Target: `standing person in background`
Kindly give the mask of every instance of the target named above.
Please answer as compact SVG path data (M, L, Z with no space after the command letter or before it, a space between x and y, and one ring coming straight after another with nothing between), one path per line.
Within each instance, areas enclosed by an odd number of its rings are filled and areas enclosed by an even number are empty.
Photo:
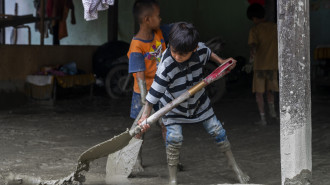
M264 105L264 95L266 92L267 99L269 116L272 118L277 118L274 103L274 92L278 92L278 62L277 29L277 25L274 23L265 21L265 10L263 6L259 4L255 3L249 6L247 10L247 16L254 24L249 33L248 43L250 47L250 62L253 62L253 69L254 73L253 78L253 85L252 90L256 95L256 100L261 120L255 123L262 126L267 124Z
M129 62L129 73L133 73L134 81L134 86L132 98L130 118L136 119L143 105L145 104L145 100L148 89L149 90L154 79L157 68L157 66L160 61L162 54L166 47L163 35L160 29L160 24L161 20L160 15L160 8L158 3L154 0L138 0L134 2L133 10L133 14L136 21L139 25L139 29L137 33L133 38L131 42L128 54ZM136 164L133 169L133 173L143 171L142 163L141 150L137 160ZM158 105L155 105L153 109L158 110Z

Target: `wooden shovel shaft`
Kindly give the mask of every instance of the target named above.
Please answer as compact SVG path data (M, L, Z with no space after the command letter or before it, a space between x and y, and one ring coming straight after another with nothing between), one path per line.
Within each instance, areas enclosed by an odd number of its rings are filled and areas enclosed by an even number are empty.
M140 124L142 125L147 124L151 124L155 122L160 118L177 106L186 100L209 84L217 80L222 77L226 74L229 73L229 68L233 63L232 61L228 61L217 68L209 75L200 82L192 87L184 93L166 105L150 116ZM136 127L130 131L130 135L133 136L141 132L141 128L142 127L138 126Z

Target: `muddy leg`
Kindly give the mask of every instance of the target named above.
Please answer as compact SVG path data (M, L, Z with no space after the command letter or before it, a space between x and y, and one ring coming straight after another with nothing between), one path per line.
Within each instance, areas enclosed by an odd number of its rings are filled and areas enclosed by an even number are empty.
M172 145L168 145L166 149L167 154L167 158L169 173L169 185L177 185L177 174L179 159L180 152L180 148Z
M257 91L256 96L256 100L258 107L258 108L260 115L260 120L254 123L257 125L267 125L266 116L265 118L264 102L263 93L258 93Z
M268 91L267 93L268 109L270 117L273 118L278 119L277 114L275 110L274 99L274 93L272 91Z
M159 119L159 124L161 128L162 135L165 145L166 143L166 135L167 131L166 127L163 123L161 119ZM184 168L183 164L179 162L177 166L178 170L179 171L183 171L183 167Z
M250 177L244 173L242 171L237 164L234 157L230 147L230 144L228 140L225 140L225 141L218 143L217 144L220 150L220 151L224 153L228 161L229 166L230 166L235 173L236 175L236 177L240 183L248 183Z

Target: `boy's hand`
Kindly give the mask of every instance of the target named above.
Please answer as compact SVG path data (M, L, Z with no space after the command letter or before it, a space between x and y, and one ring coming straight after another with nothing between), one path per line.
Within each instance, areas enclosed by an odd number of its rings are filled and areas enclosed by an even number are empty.
M150 125L148 124L141 125L143 121L147 119L151 113L151 112L153 105L151 104L147 101L145 105L145 107L141 117L137 123L141 128L141 132L135 136L136 138L140 139L143 133L145 133L150 127Z
M225 63L229 61L232 61L234 63L228 68L231 70L235 67L237 62L234 58L230 57L231 58L228 58L222 61L225 61L222 63Z
M236 65L236 63L237 61L231 57L226 59L223 59L218 56L213 52L212 52L210 57L210 61L211 60L215 62L217 62L221 65L231 60L233 62L233 66L232 64L229 69L232 70Z
M147 117L142 116L138 122L137 123L141 128L141 132L135 136L137 139L140 139L143 133L145 133L150 127L150 125L148 124L141 125L143 121L147 119Z

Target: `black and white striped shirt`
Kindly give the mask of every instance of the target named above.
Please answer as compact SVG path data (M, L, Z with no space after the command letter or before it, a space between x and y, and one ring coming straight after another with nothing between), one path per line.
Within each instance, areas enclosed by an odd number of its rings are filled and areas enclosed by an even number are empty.
M203 67L208 60L211 54L211 50L202 43L199 43L197 51L193 53L190 59L181 63L175 61L169 49L165 50L161 61L159 65L152 85L147 95L146 100L152 104L160 102L160 106L162 107L170 102L198 83L203 79ZM165 125L180 123L198 123L206 120L212 117L214 114L210 101L205 92L204 88L193 96L163 116L163 121Z

